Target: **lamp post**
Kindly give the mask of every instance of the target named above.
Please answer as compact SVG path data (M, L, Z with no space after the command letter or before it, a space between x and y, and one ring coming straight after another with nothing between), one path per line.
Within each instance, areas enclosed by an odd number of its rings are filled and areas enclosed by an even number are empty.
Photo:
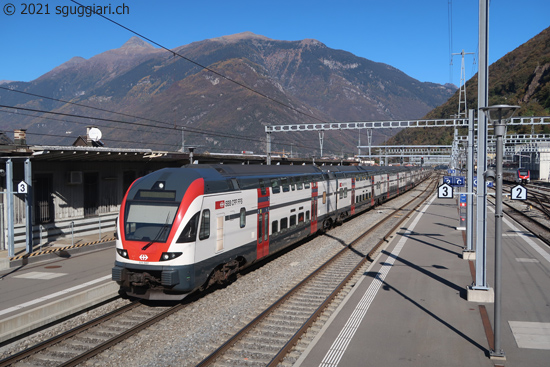
M496 137L496 159L495 218L495 283L494 288L495 292L494 307L494 350L490 352L491 357L501 358L505 358L505 354L500 345L501 313L501 292L502 252L502 181L502 173L503 169L502 165L503 157L503 140L506 130L506 123L520 106L500 105L494 105L480 108L486 115L490 122L494 123L494 133Z

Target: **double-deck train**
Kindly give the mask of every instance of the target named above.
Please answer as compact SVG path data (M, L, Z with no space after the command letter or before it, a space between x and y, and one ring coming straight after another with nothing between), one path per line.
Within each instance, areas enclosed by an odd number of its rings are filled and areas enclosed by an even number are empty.
M527 168L515 168L517 169L504 170L503 175L503 180L519 183L526 184L530 182L530 170Z
M430 173L430 169L419 167L378 167L346 166L330 167L303 166L221 165L190 165L179 168L166 168L149 174L135 181L128 190L123 200L117 224L116 259L111 278L120 285L121 293L131 297L160 300L181 299L194 290L205 288L215 283L223 283L228 277L249 265L317 232L326 230L336 223L411 189Z

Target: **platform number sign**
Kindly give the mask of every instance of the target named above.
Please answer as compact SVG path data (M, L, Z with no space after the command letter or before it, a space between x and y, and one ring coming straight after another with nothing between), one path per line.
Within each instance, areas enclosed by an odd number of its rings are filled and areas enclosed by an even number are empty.
M438 187L438 198L453 198L453 187L450 185L446 183L444 183Z
M511 189L511 199L514 200L526 200L527 198L527 189L521 185L517 185Z
M28 192L28 184L24 181L20 181L17 186L17 190L18 194L27 194Z

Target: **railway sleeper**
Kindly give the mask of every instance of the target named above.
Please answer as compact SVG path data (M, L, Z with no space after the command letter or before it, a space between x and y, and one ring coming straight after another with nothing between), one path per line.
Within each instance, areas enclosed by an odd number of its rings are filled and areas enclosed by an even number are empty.
M261 334L263 335L250 335L247 339L257 343L281 343L285 344L288 340L287 338L283 337L282 338L280 334L272 335L265 335Z
M79 355L82 350L78 350L71 345L70 344L68 345L63 345L55 346L51 348L48 349L48 352L54 355L59 355L65 357L71 358L76 356Z
M265 323L266 327L272 328L275 330L279 330L283 332L293 332L298 325L299 327L301 323L288 320L276 320L269 318L271 319L267 319L263 322Z
M285 345L284 341L275 340L271 340L267 339L268 340L258 341L259 342L249 340L241 342L234 346L236 349L245 350L254 353L262 353L269 354L276 353L282 348L279 348Z
M272 315L276 317L278 316L283 317L287 317L285 316L292 317L308 317L311 313L307 310L297 310L294 309L290 310L278 310L274 311Z
M272 354L264 353L260 350L252 352L246 349L239 349L233 348L226 353L225 353L223 358L224 360L224 364L228 362L227 359L234 358L237 364L230 364L233 365L238 365L243 362L243 358L249 358L248 364L254 363L252 365L264 366L270 362L272 358Z
M309 314L303 315L292 315L286 314L270 315L271 318L285 322L304 322L309 317L307 316L312 314L310 312Z

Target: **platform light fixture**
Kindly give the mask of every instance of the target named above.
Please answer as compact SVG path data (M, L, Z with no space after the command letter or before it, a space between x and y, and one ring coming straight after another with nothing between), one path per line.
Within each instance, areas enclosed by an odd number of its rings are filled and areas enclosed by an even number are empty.
M494 105L480 108L485 114L494 127L494 134L496 138L496 174L495 197L495 263L494 288L495 292L494 307L494 350L490 352L492 357L505 358L505 354L500 345L501 313L501 290L502 256L502 218L503 214L502 209L503 179L502 181L503 171L503 138L506 133L506 124L520 107L516 105Z

